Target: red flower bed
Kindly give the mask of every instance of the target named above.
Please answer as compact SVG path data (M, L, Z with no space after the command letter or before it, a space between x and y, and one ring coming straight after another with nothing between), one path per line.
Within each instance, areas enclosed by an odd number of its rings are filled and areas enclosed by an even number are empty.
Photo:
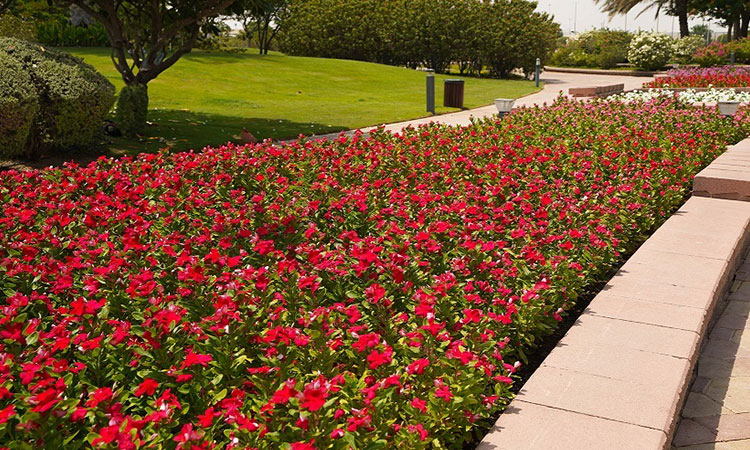
M109 448L419 448L434 446L457 448L478 436L491 418L508 402L516 368L582 293L615 265L621 251L632 249L682 201L694 174L749 129L744 114L733 124L710 109L692 109L670 101L660 104L580 103L562 100L549 108L520 110L502 121L479 123L464 129L434 126L392 135L287 145L228 146L197 153L146 155L45 171L7 172L0 175L0 285L0 442L14 448L78 448L90 445Z
M673 69L668 71L666 77L657 78L653 81L644 84L644 87L651 88L662 88L666 87L677 88L702 88L713 87L717 88L726 87L750 87L750 68L745 67L725 66L718 67Z

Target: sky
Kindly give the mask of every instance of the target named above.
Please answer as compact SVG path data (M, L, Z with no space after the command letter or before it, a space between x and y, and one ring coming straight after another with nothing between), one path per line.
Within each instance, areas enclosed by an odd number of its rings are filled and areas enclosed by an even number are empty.
M600 11L601 6L596 4L594 0L538 0L537 10L550 12L562 28L565 35L574 29L579 32L597 28L606 27L616 29L626 29L631 31L644 30L657 30L669 34L674 29L675 34L679 32L679 26L676 18L662 14L656 20L655 15L656 10L652 8L647 10L637 17L643 8L639 7L634 8L627 16L621 15L610 18L609 15ZM701 18L690 22L691 26L704 23ZM722 27L715 25L710 25L714 31L723 31Z

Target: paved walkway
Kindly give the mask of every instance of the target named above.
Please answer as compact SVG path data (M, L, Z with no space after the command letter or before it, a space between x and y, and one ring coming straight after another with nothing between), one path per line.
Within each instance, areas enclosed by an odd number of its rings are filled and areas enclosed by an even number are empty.
M672 444L672 449L687 450L750 450L750 320L748 316L750 312L750 251L739 268L727 299L718 309L717 320L698 361L697 375L682 412L682 418Z
M638 77L618 75L600 75L552 72L543 72L541 79L544 83L543 89L538 92L516 100L514 107L540 105L553 102L562 90L566 95L569 88L586 87L624 83L626 90L640 88L643 84L654 79L649 77ZM479 118L491 116L497 114L497 108L493 105L451 113L385 125L386 130L396 132L407 126L415 126L436 122L452 125L469 125L472 118ZM363 128L368 131L373 128ZM491 101L495 99L487 99Z

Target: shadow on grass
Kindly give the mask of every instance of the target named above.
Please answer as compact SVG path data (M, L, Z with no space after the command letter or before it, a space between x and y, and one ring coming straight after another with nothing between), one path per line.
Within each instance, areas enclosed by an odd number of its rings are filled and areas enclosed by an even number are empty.
M250 118L199 113L188 111L162 110L150 110L149 115L149 124L143 136L135 137L112 137L101 134L91 147L71 150L61 153L50 154L33 161L16 160L10 161L0 161L0 170L10 168L42 168L50 166L59 166L68 161L72 161L82 165L90 162L101 156L114 156L135 155L139 153L153 153L165 149L175 152L194 150L199 151L207 146L220 146L229 142L242 143L241 134L245 128L260 141L265 139L280 140L293 139L302 134L307 136L334 133L347 129L347 126L331 126L314 123L303 123L286 120L259 118Z

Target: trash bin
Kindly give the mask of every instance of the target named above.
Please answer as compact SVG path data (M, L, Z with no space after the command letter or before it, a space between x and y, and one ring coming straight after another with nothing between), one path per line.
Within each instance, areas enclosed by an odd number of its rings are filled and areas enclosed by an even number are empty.
M463 108L464 100L464 80L456 79L447 79L444 84L444 100L443 107Z

